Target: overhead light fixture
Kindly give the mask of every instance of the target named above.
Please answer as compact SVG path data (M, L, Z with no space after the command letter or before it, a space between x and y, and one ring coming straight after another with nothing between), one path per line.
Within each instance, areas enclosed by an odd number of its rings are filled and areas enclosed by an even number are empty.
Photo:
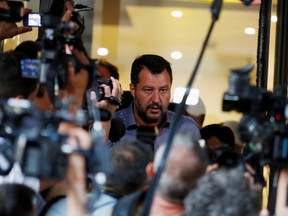
M247 27L249 28L245 28L244 32L246 33L244 34L252 35L256 34L256 32L255 28Z
M98 48L97 50L97 54L100 56L107 56L109 54L109 50L107 48L101 47L103 48Z
M171 16L176 17L174 18L179 18L183 16L183 12L181 11L175 10L171 12Z
M182 58L183 56L181 52L179 51L173 51L173 53L172 51L170 55L172 59L178 60Z
M277 22L278 19L276 15L273 15L271 18L271 22L275 22L273 23Z

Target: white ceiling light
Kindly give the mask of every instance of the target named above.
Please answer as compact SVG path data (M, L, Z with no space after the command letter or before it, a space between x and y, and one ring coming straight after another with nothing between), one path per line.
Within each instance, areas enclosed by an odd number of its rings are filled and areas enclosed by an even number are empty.
M102 48L98 48L97 50L97 54L100 56L107 56L109 54L109 50L107 48L103 48L102 46Z
M247 27L249 28L245 28L244 32L246 33L244 34L252 35L256 34L256 32L255 28Z
M273 15L271 18L271 22L277 22L277 18L278 20L277 16Z
M174 18L179 18L183 16L183 13L184 12L175 10L171 12L171 16L176 17Z
M173 53L172 51L170 55L172 59L178 60L182 58L183 56L181 52L179 51L173 51Z

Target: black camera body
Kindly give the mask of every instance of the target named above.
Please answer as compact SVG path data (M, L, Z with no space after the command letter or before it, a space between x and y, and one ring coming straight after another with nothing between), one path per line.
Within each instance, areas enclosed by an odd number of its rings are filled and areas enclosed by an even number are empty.
M261 163L269 163L284 164L288 162L288 139L287 116L286 109L287 111L287 95L286 88L278 92L273 93L259 88L250 84L250 79L248 75L253 70L253 65L248 66L240 69L232 70L229 80L229 87L228 91L224 93L222 107L222 111L229 111L234 110L243 113L243 117L241 118L238 130L239 130L240 139L245 143L247 148L254 153L259 155Z
M73 153L82 154L89 161L94 161L94 152L93 148L86 150L85 151L79 148L75 148L67 144L67 134L58 132L58 126L61 121L72 122L77 125L80 122L77 116L75 117L69 115L67 110L61 110L53 112L47 112L37 111L32 103L23 99L11 99L0 101L0 156L1 160L0 167L0 175L7 175L11 170L15 162L19 163L22 170L25 175L45 179L61 179L65 176L68 162L68 156ZM97 168L97 164L94 162L92 169Z
M66 9L64 0L60 0L58 1L54 0L48 12L47 12L42 15L41 24L42 35L41 42L42 48L41 50L39 80L40 84L47 85L50 100L55 104L57 93L54 89L63 89L66 87L67 77L67 62L73 62L77 74L83 66L80 62L71 52L69 48L71 46L80 50L83 50L84 48L81 36L85 28L84 19L79 14L79 12L73 11L70 22L63 22L61 19ZM80 28L76 31L75 31L73 22L77 23ZM70 0L73 6L74 8L74 2Z
M105 96L104 88L100 86L103 84L108 85L110 88L112 92L113 86L112 81L110 79L100 78L98 80L97 78L96 88L93 89L96 90L97 96L97 100L100 101L104 100Z
M0 174L4 175L8 174L13 166L14 162L18 162L24 174L30 176L41 178L62 178L64 177L67 164L67 154L62 148L67 145L66 142L67 134L59 134L57 131L60 119L50 113L44 113L36 110L32 103L26 100L18 99L9 99L6 101L1 101L0 106L1 110L0 125L1 130L0 131L1 140L6 140L5 145L5 151L0 147L0 152L1 158L6 158L6 161L10 163L7 167L0 167Z
M12 22L12 23L16 22L20 22L22 20L21 11L23 10L24 6L23 2L21 1L7 1L8 7L8 9L0 8L0 21Z

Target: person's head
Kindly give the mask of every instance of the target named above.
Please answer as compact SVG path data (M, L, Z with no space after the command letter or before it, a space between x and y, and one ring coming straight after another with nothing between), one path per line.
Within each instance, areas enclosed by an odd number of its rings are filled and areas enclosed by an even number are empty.
M254 216L258 215L260 207L261 201L259 192L250 189L248 180L245 178L242 170L237 168L232 169L221 169L210 173L203 176L199 181L196 188L191 191L185 200L185 205L184 216L214 216L218 215L225 216Z
M38 87L38 79L32 78L26 78L22 77L20 63L21 59L30 58L30 56L20 51L10 51L4 53L0 55L0 98L5 99L13 97L17 97L27 99L33 100L36 96Z
M198 141L194 140L190 134L182 134L180 133L175 136L167 161L166 167L161 177L158 187L158 191L162 197L172 202L178 203L182 203L185 197L191 189L195 187L197 181L205 172L206 168L208 164L208 157L205 150L201 147ZM166 145L162 145L156 152L154 163L155 170L157 170L160 159L162 156L165 146Z
M38 58L38 55L41 50L41 44L40 42L27 40L28 41L24 41L17 46L14 50L14 51L18 52L22 52L24 53L31 58Z
M34 191L28 187L24 185L20 184L1 184L0 187L0 215L3 216L35 216L37 215L36 206L36 195Z
M149 146L137 140L133 141L128 141L123 140L115 144L112 149L110 170L108 172L107 177L107 181L106 185L110 188L116 193L120 193L121 195L125 195L136 191L146 184L147 178L146 171L145 173L146 166L149 162L153 161L153 152Z
M171 94L171 87L173 78L172 75L172 70L169 62L162 57L157 55L149 54L148 54L137 57L132 64L131 73L131 80L130 89L131 93L134 98L134 113L138 124L143 125L151 126L159 124L167 111L170 100Z
M118 80L119 80L119 74L118 69L117 67L106 60L104 59L99 59L97 62L98 75L101 77L108 79L112 76L113 77Z
M200 129L201 136L206 142L209 146L209 148L213 150L220 147L224 145L228 146L230 149L234 151L235 143L235 137L233 132L230 127L226 126L224 126L221 124L209 124L211 125L207 125Z

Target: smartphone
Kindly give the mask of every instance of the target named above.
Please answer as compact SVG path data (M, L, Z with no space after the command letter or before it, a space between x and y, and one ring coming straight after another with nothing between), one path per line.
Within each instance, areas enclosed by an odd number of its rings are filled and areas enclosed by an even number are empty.
M23 18L23 24L24 26L37 27L41 27L41 15L38 13L30 13L26 14Z
M38 59L22 59L20 64L21 66L21 73L22 77L27 78L35 78L35 79L39 77L40 65L40 60Z

